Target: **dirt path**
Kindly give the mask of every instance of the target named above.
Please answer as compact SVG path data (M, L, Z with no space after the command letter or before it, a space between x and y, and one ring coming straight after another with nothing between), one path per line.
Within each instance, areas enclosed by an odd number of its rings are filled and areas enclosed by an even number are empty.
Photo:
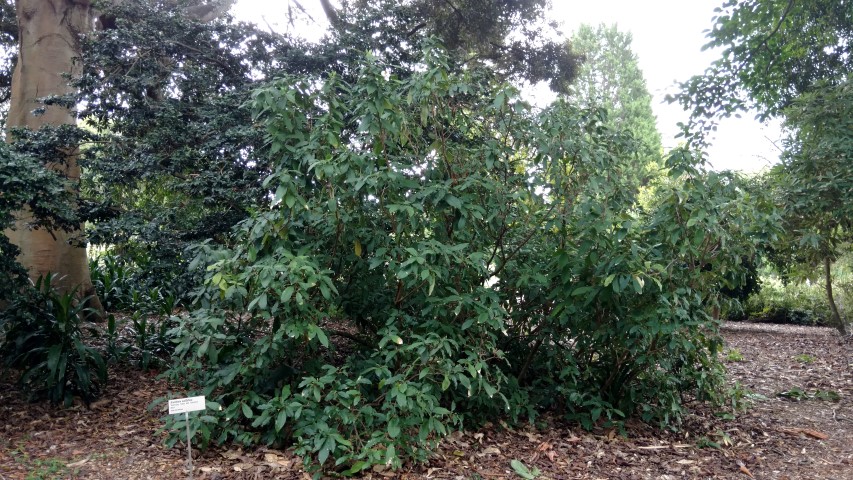
M684 429L679 432L661 432L639 424L629 424L627 438L610 431L587 432L553 422L548 430L525 429L514 431L493 428L451 435L427 465L420 465L403 472L372 471L364 478L437 479L520 479L511 466L511 460L519 460L530 470L538 469L540 479L668 479L697 478L814 479L853 479L853 342L843 343L828 329L731 323L723 330L727 342L723 355L733 378L747 391L752 406L734 420L723 420L706 411L687 417ZM169 388L153 374L129 370L114 372L107 395L89 410L81 406L56 411L41 405L24 403L7 378L0 381L0 480L69 478L92 479L186 479L185 450L163 448L159 433L161 411L148 411L149 404ZM288 452L263 449L247 452L232 448L209 451L195 459L195 479L306 479L298 460Z

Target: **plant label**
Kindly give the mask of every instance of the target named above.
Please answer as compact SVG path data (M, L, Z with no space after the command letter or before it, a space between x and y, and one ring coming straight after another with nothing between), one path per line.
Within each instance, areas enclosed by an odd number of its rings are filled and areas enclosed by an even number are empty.
M203 410L205 409L205 396L195 396L197 397L192 397L169 400L169 414L177 414Z

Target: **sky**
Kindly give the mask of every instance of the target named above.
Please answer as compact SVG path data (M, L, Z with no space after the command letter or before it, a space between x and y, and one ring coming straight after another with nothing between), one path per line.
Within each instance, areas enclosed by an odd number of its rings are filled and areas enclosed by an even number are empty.
M677 83L703 72L719 55L714 51L701 51L706 42L705 31L711 27L715 8L724 0L606 0L582 1L552 0L552 9L547 16L561 24L562 33L567 37L581 24L616 24L620 31L630 32L633 37L633 47L653 98L652 105L665 149L677 146L679 141L675 136L678 132L677 123L686 121L688 116L678 105L668 104L663 100L667 94L677 92ZM778 161L781 133L778 125L763 125L754 119L754 114L747 113L740 119L727 119L720 124L707 153L712 167L719 170L728 169L750 172L756 171ZM272 7L268 0L239 0L232 11L238 19L252 21L279 31L290 31L312 40L318 40L327 26L319 0L299 0L309 12L317 23L295 29L287 24L286 9L289 1L278 2L279 7ZM537 98L548 97L534 91L529 94Z

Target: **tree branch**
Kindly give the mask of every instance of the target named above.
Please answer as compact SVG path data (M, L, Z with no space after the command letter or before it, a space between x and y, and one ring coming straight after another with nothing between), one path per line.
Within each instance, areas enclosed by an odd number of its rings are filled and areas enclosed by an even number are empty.
M209 22L224 15L236 2L236 0L215 0L208 3L187 8L185 12L188 16L200 22L205 23Z
M330 2L329 0L320 0L323 9L330 23L333 27L338 28L340 24L340 19L334 6Z

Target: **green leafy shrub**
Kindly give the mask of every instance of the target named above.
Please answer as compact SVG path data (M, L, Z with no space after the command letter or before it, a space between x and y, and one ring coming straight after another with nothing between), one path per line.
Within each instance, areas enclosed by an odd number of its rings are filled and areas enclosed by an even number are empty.
M46 398L53 403L71 404L74 395L79 395L87 404L97 397L107 380L106 365L100 353L93 347L88 345L84 326L85 300L77 298L76 289L64 294L57 293L52 284L53 277L49 274L36 280L34 288L27 290L13 301L10 307L0 313L0 353L5 367L21 370L19 385L34 399ZM87 333L94 336L99 333L92 327Z
M804 262L797 264L784 259L774 258L775 263L761 270L762 286L760 291L750 296L745 303L745 312L750 319L770 323L830 326L831 313L827 300L825 285L820 277L824 274L819 267ZM846 317L849 307L853 301L853 267L853 254L847 253L834 261L832 267L833 284L836 288L835 299L842 315Z
M25 208L34 214L30 228L70 228L75 224L76 218L70 206L68 185L60 176L46 169L35 158L15 150L6 143L0 143L0 248L0 282L4 287L0 293L0 357L3 367L20 370L19 384L34 399L46 398L55 403L63 402L70 403L74 394L80 395L86 401L93 399L106 379L106 370L100 354L85 342L82 316L85 312L85 299L77 299L74 291L60 295L53 288L51 275L39 278L34 285L30 284L27 272L15 259L19 251L1 231L12 226L15 213Z
M803 353L805 354L799 354L794 356L793 358L798 362L805 364L810 364L816 361L817 359L818 358L813 355L807 354Z
M89 260L93 283L106 309L113 312L121 312L125 315L118 320L112 313L108 318L106 337L108 354L111 360L120 361L132 357L139 367L145 369L161 365L162 361L170 358L174 346L169 332L174 325L169 317L179 308L181 300L180 294L165 285L144 290L144 286L147 282L140 278L141 269L123 259L120 255L108 250ZM124 330L125 336L119 334L121 319L130 327Z
M249 24L224 21L202 23L187 17L178 9L160 3L107 2L100 6L102 17L116 19L109 29L100 29L81 39L81 72L73 80L79 95L75 103L94 138L79 154L85 174L81 182L81 194L86 200L80 211L87 221L87 235L91 243L107 248L108 257L99 259L103 268L119 267L126 270L128 284L115 294L118 305L111 311L129 311L129 288L143 292L156 288L174 293L180 302L198 283L187 272L186 247L209 237L223 241L232 227L265 201L266 191L260 184L269 171L268 160L259 153L264 141L262 129L252 128L252 112L247 102L252 88L271 72L290 67L291 56L304 67L316 62L319 68L327 69L328 62L300 61L308 48Z
M736 348L732 348L727 351L725 355L726 361L733 362L743 362L745 359L744 355Z
M450 429L501 417L514 422L550 408L589 427L634 416L664 424L677 424L689 399L723 402L725 389L717 356L721 342L711 315L724 287L736 287L744 268L741 259L753 256L756 232L774 232L772 212L745 200L744 180L730 174L704 173L693 153L679 150L668 159L669 174L646 209L637 203L637 143L630 135L607 126L603 111L581 110L561 101L538 113L518 98L518 92L478 69L456 69L440 48L427 47L416 71L398 77L393 66L367 58L355 80L286 77L253 94L259 122L265 126L274 169L264 182L274 202L237 226L229 249L208 242L196 246L191 266L204 274L205 286L196 292L197 310L178 320L176 359L167 376L201 392L222 408L193 420L203 445L214 442L290 444L314 466L351 474L375 464L401 465L404 459L424 459L431 445Z
M146 314L142 311L137 311L129 316L133 338L129 350L136 357L137 365L143 369L160 366L162 361L168 359L174 351L173 334L174 321L169 317L158 317Z
M113 314L107 315L107 327L104 333L105 343L105 355L108 362L122 362L127 358L130 352L130 346L123 342L119 332L119 324Z
M762 282L762 289L748 298L744 309L751 320L771 323L826 326L829 316L829 308L826 301L826 294L823 286L809 281L790 281L784 282L777 276L768 271Z
M89 259L89 265L92 282L105 309L110 312L127 311L133 308L133 292L136 288L132 280L132 268L118 256L107 251Z
M156 280L150 278L147 268L141 267L118 252L109 249L97 254L88 261L93 283L106 310L113 312L144 312L148 314L168 317L179 307L188 293L185 285L172 283L173 277L165 276Z

